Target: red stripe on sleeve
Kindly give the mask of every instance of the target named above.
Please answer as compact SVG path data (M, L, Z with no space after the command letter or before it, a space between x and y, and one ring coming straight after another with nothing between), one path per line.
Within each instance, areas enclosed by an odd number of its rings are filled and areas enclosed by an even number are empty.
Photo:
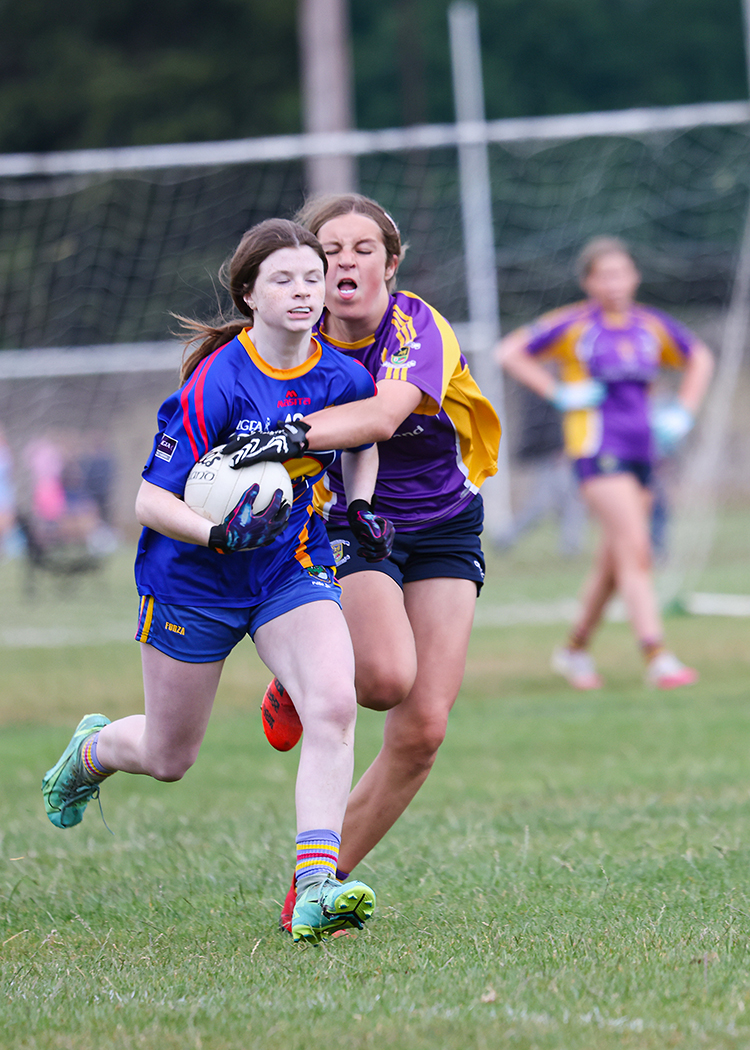
M205 424L205 415L203 405L203 392L207 370L221 348L219 348L200 363L186 384L180 396L183 413L183 424L190 443L193 454L196 461L208 450L208 442ZM204 446L203 450L199 452L190 417L190 404L192 398L200 432Z

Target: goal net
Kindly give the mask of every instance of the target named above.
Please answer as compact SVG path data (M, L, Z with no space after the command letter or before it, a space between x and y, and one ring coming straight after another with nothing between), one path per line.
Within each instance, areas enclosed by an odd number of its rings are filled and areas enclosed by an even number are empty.
M160 401L175 385L180 356L170 313L209 318L228 305L215 274L248 225L272 215L291 216L303 200L305 154L312 136L252 142L102 151L34 158L0 157L0 424L10 450L18 502L25 516L43 513L37 489L46 469L62 477L62 489L83 505L98 475L94 512L122 536L134 536L132 503ZM644 276L641 298L685 320L725 361L732 358L715 403L681 459L664 467L675 507L687 507L693 527L709 503L728 512L749 502L750 476L744 468L750 444L748 369L742 364L747 330L747 289L734 281L750 248L742 245L750 188L748 111L738 104L709 119L705 107L683 107L668 119L665 112L601 115L595 125L585 117L490 122L483 128L489 147L502 330L578 296L571 263L585 239L603 233L622 236L632 247ZM410 247L399 276L400 285L422 295L456 325L473 355L490 349L473 343L468 322L456 128L444 127L342 135L337 147L357 155L360 191L381 201L397 220ZM717 571L706 574L715 546L707 519L689 535L674 528L669 596L691 589L737 589ZM518 388L509 383L501 411L514 464L527 461L541 423ZM731 332L724 325L732 302Z

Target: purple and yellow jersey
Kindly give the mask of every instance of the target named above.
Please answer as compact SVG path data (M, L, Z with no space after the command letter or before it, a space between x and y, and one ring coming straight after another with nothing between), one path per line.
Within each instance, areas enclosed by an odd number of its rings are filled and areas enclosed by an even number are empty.
M158 432L142 475L146 480L181 497L187 476L195 462L207 451L236 435L269 429L325 407L373 396L376 390L371 375L359 364L313 338L310 358L291 370L271 368L258 354L247 330L201 361L186 383L163 403L158 414ZM223 556L205 547L174 540L146 527L141 534L135 568L138 592L168 604L234 607L251 606L272 592L279 568L295 558L303 568L334 563L324 526L312 508L313 483L337 458L338 452L314 452L286 464L293 479L293 509L285 530L268 547Z
M389 518L399 530L410 531L452 518L476 494L485 478L496 473L501 424L491 404L481 393L471 375L452 328L440 314L417 296L408 292L398 292L391 296L389 306L374 335L353 344L336 342L325 333L325 313L319 327L320 338L364 364L376 381L395 380L414 384L422 393L422 400L389 440L378 444L380 463L375 493L378 512ZM346 524L346 507L340 465L336 463L316 485L315 507L330 524Z
M607 396L598 408L567 412L563 420L566 450L573 459L607 454L624 459L651 461L654 454L649 415L649 389L661 367L683 367L698 339L691 332L668 315L650 306L635 303L626 315L606 315L596 303L584 301L545 314L530 327L527 351L533 355L558 362L562 381L573 382L593 377L607 385Z

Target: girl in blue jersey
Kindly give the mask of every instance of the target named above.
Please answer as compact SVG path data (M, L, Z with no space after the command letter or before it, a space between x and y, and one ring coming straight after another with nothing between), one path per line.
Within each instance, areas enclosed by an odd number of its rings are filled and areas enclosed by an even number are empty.
M634 301L641 277L626 246L616 238L602 237L590 241L579 256L578 275L586 300L561 308L507 335L497 346L497 361L514 377L562 411L566 446L579 480L582 498L602 528L601 544L583 592L581 610L567 644L555 650L551 666L576 688L588 690L603 685L587 647L610 599L619 589L646 663L646 682L663 689L692 684L699 675L664 647L662 622L652 576L649 522L653 495L650 482L655 455L673 450L691 428L712 373L712 354L702 341L667 314ZM648 398L651 385L663 366L683 369L683 377L675 402L655 411ZM559 382L541 362L554 360L560 368Z
M111 722L101 714L84 717L60 760L43 778L43 794L49 819L61 829L77 824L103 780L117 770L178 781L197 758L226 656L249 633L268 668L293 688L305 734L297 781L297 894L291 931L295 940L313 941L347 926L358 926L373 913L374 893L364 883L336 881L340 833L353 771L353 737L355 717L354 662L325 527L312 510L312 482L335 457L330 452L304 457L305 434L293 421L306 412L371 396L375 387L369 372L311 335L323 307L327 261L318 240L306 230L286 220L270 220L248 230L224 272L241 320L213 328L191 323L195 342L203 340L183 366L183 386L160 407L158 431L137 498L136 513L144 527L136 559L136 579L141 600L137 638L141 641L146 712ZM284 505L279 490L264 513L253 515L254 485L222 524L213 526L181 501L185 481L193 463L212 447L240 448L232 465L242 470L242 445L278 422L289 455L295 455L293 507ZM369 500L377 471L376 448L345 454L348 494L352 499Z
M483 579L481 482L496 471L500 428L496 413L475 384L451 327L439 313L413 293L394 291L395 275L403 254L399 230L381 206L366 197L348 194L309 201L299 219L320 238L328 259L326 309L318 329L322 339L366 366L377 381L377 398L305 416L310 447L355 446L370 439L379 441L380 465L375 493L376 508L397 527L393 556L373 565L358 553L361 529L357 511L343 499L342 474L334 465L319 484L315 503L327 521L343 592L343 605L354 646L358 703L386 713L382 749L350 795L342 836L340 875L351 871L381 839L402 814L428 776L446 732L449 714L461 686L476 601ZM263 712L270 742L285 748L299 740L300 727L293 717L297 699L293 685L279 675L264 697ZM288 923L295 891L292 887L281 916Z

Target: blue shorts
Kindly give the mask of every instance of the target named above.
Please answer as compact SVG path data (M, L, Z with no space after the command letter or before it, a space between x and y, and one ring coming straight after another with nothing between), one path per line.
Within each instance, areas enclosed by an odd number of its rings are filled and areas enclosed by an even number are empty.
M176 660L193 663L213 662L224 659L246 634L252 638L260 626L297 607L321 600L331 600L341 606L340 589L331 568L317 566L305 569L300 566L298 571L267 598L256 605L247 607L205 607L185 606L162 603L147 595L140 598L138 626L134 639L148 644Z
M474 581L479 594L485 577L485 562L479 538L483 527L483 500L478 493L463 510L449 520L414 531L397 531L392 554L387 560L371 563L356 553L359 543L348 527L328 526L328 532L336 564L336 574L340 579L360 571L374 571L388 574L401 588L406 583L435 578L459 578Z
M651 484L653 469L651 462L640 460L623 459L607 453L596 456L577 459L573 460L573 468L580 483L594 477L623 473L629 473L635 476L638 481L644 488L648 488Z

